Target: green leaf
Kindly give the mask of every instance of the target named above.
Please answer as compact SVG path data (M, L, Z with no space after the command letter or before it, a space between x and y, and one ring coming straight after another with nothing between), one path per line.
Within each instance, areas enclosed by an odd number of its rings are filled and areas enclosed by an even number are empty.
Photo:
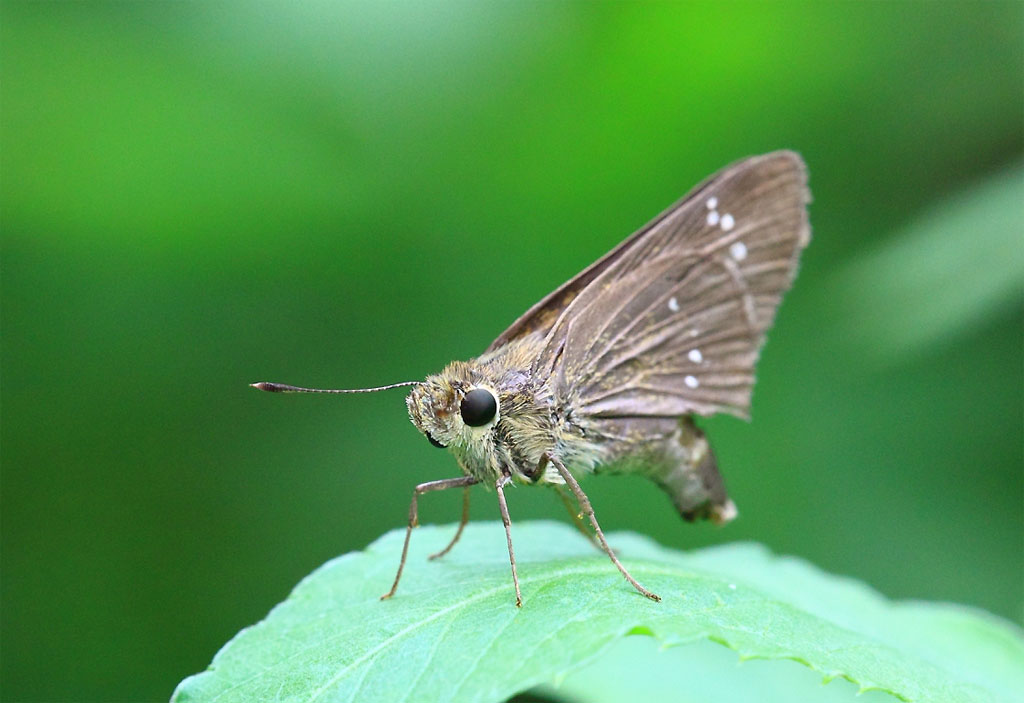
M262 622L241 632L216 655L209 669L180 683L173 701L500 701L532 687L558 682L632 634L652 635L665 647L709 639L735 649L743 659L793 659L822 674L825 680L844 677L863 690L877 689L910 701L1009 701L1024 688L1024 637L1017 628L986 614L951 605L889 602L861 583L824 574L802 560L773 556L760 546L745 543L681 554L629 533L611 534L610 541L634 576L664 598L657 604L635 593L606 558L569 526L537 521L512 525L525 605L516 609L500 522L468 525L460 545L442 561L427 562L424 556L444 546L455 527L426 527L416 531L401 587L393 600L378 600L389 586L400 553L403 530L389 532L362 552L335 558L309 576ZM649 685L654 670L632 668L623 674Z
M968 332L1001 311L1019 305L1024 287L1024 247L1020 246L1024 223L1024 166L1017 164L970 189L947 198L907 226L900 234L863 253L835 275L833 296L844 306L839 333L873 356L893 358L911 354L944 339Z
M593 661L574 671L554 685L544 685L532 692L548 699L598 703L620 703L624 701L659 701L675 703L708 703L715 700L733 703L762 703L766 701L811 701L822 703L898 703L898 698L877 689L859 694L857 686L842 679L824 685L820 674L792 660L738 659L734 651L709 640L702 640L676 647L663 647L652 637L633 636L619 639Z

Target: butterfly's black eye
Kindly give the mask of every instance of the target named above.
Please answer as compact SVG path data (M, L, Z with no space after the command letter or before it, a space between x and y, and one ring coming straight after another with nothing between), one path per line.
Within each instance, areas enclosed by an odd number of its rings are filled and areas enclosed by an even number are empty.
M483 388L477 388L466 394L461 403L461 416L466 425L473 427L477 427L485 425L493 419L497 412L497 400L491 392Z
M445 448L445 446L435 439L428 433L426 435L430 443L435 447L441 448Z

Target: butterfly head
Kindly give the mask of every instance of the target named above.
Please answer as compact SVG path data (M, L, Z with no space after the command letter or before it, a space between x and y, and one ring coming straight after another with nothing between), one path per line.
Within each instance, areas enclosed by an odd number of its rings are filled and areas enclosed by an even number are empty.
M424 382L414 387L406 400L411 421L428 439L434 446L464 450L479 443L483 435L487 434L500 417L500 403L497 392L487 384L476 379L468 364L458 362L451 365L441 373L427 378Z

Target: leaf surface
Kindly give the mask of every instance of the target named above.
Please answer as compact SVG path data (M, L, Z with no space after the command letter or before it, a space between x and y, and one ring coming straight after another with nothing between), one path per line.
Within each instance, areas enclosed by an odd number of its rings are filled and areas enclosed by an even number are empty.
M844 308L836 317L841 321L840 332L874 357L891 358L917 353L949 338L968 332L1000 312L1018 307L1024 287L1024 249L1021 245L1021 234L1024 230L1024 165L1017 164L969 189L947 198L904 228L902 232L862 253L835 275L832 293Z
M609 540L633 575L664 598L657 604L635 593L609 561L569 526L547 521L512 525L525 607L516 609L501 523L469 524L458 547L443 560L427 562L426 555L443 547L455 527L424 527L415 532L402 584L393 600L378 600L388 588L401 550L402 530L388 532L364 551L335 558L311 574L265 620L239 633L216 655L209 669L180 683L173 701L332 701L501 701L533 686L556 683L583 665L593 663L627 634L650 634L665 647L709 639L736 650L742 658L793 659L831 679L845 677L863 691L876 689L909 701L1009 701L1024 688L1024 638L1017 627L983 613L952 605L890 602L859 582L825 574L801 560L775 556L757 544L737 544L683 554L631 533L614 533ZM631 667L638 682L655 673Z

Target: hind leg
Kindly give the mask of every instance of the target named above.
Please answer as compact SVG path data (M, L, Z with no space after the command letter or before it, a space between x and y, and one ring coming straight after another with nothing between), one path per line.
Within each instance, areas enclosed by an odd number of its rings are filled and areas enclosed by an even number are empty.
M579 504L581 511L588 517L602 548L629 583L638 591L645 596L655 601L662 600L659 596L648 590L633 578L621 563L608 545L589 500L575 479L560 460L552 454L544 454L545 459L551 462L556 468L574 494Z
M582 515L579 511L578 507L573 504L571 497L567 494L566 489L563 485L554 484L554 488L570 516L576 529L588 539L594 547L601 549L600 545L592 533L588 531L582 520Z

